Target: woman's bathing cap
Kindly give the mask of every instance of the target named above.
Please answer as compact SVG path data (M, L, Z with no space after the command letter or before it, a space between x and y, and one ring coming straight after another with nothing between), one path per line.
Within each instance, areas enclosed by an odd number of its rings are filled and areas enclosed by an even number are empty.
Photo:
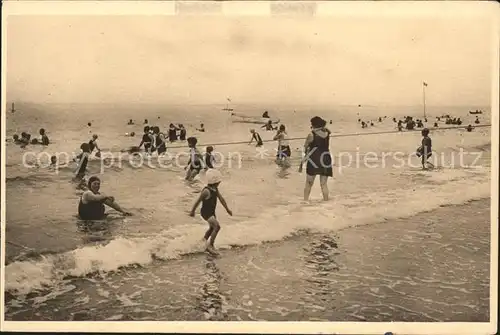
M210 169L206 172L206 176L207 184L216 184L221 182L222 180L222 176L220 172L218 170L214 169Z

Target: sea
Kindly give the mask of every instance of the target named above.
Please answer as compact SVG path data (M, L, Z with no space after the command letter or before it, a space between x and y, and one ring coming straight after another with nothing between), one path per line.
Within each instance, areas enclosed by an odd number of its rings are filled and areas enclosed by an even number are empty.
M266 110L286 126L292 149L291 168L284 169L275 163L277 142L271 141L275 132L262 130L258 124L235 123L221 105L85 104L52 104L16 103L16 111L6 114L6 213L5 320L149 320L172 321L194 320L341 321L487 321L489 317L489 203L491 188L491 110L486 106L427 107L425 126L431 129L434 168L423 172L415 151L421 141L420 130L398 132L394 120L409 115L423 120L422 106L338 106L232 105L236 113L259 117ZM145 121L166 131L170 123L185 125L188 136L196 136L200 152L213 145L217 164L223 178L220 189L234 215L229 217L220 203L216 212L222 228L215 243L221 254L217 258L204 253L201 239L208 226L198 215L194 218L187 215L204 185L204 173L191 183L184 181L188 149L185 141L169 144L167 157L129 155L122 151L139 144ZM80 152L79 146L96 134L103 156L91 158L87 174L101 177L101 192L111 196L134 216L124 217L109 208L107 220L83 223L76 215L81 191L72 179L77 164L71 159ZM302 199L306 173L297 172L304 140L310 130L310 118L317 115L325 119L332 134L329 147L334 157L334 177L329 179L330 201L323 201L318 180L314 185L309 202ZM45 129L52 143L47 147L30 145L23 149L13 143L12 136L24 131L36 138L40 127ZM479 199L477 219L465 220L457 215L464 204ZM261 149L249 143L252 127L260 133L265 142ZM463 120L462 128L443 123L446 114ZM49 158L57 154L61 164L57 169L48 167ZM468 110L483 109L477 125ZM374 122L367 128L361 128L359 120ZM476 270L462 273L456 269L467 269L473 264ZM468 133L463 126L481 126ZM196 130L203 122L206 132Z

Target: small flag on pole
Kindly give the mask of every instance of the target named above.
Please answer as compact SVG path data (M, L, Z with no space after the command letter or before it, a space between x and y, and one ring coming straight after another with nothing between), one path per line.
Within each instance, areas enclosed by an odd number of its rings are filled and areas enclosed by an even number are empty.
M425 82L423 82L423 86L427 87L429 85Z

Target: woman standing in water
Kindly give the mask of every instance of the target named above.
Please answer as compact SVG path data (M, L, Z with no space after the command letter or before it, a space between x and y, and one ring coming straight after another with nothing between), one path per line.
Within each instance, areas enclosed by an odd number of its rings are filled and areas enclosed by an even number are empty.
M127 216L131 215L131 213L125 211L115 202L114 197L110 196L106 196L99 193L100 187L100 180L97 176L93 176L89 178L88 185L88 190L83 193L80 199L78 207L78 212L80 219L85 220L100 220L106 217L104 204Z
M304 150L305 154L299 167L299 172L302 172L302 166L304 162L307 162L306 169L306 182L304 190L304 200L308 201L312 187L315 181L316 175L320 175L320 183L324 200L328 201L329 195L327 184L328 178L333 176L332 158L329 149L329 137L331 132L325 128L327 122L320 117L316 116L310 120L312 130L307 137L304 146Z

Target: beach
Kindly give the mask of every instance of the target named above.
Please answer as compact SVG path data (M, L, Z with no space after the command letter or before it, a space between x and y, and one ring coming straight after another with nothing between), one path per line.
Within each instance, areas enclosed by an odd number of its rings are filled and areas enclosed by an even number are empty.
M354 321L377 322L403 321L438 322L489 322L490 200L484 199L461 205L446 206L407 218L402 218L368 226L344 229L334 234L307 234L303 232L281 241L223 251L218 259L200 253L181 260L158 261L143 267L123 268L111 274L97 274L84 278L72 279L57 291L22 299L8 298L6 318L12 320L112 320L259 321Z
M489 312L489 265L491 170L490 127L478 128L469 133L462 129L432 129L436 117L445 114L460 116L466 125L474 120L467 106L429 108L428 123L433 141L435 170L422 171L418 157L411 156L421 140L420 131L394 132L393 116L399 118L419 111L419 107L378 107L336 106L329 109L310 106L269 108L287 127L292 146L291 168L284 173L274 162L276 144L272 140L273 134L253 125L232 123L220 106L128 106L90 105L49 106L19 105L23 113L7 115L7 138L24 130L35 134L38 127L46 128L52 143L45 148L31 146L23 150L8 140L6 170L6 266L5 270L6 320L282 320L377 321L488 321ZM161 165L155 157L147 164L137 165L129 156L115 157L122 149L138 144L140 136L125 136L132 131L142 134L143 118L165 130L170 122L185 123L189 136L196 136L202 153L207 145L214 145L223 179L220 189L234 213L231 218L218 208L222 229L215 244L222 254L216 260L202 252L201 239L208 225L198 216L191 218L187 215L204 184L202 173L194 184L184 183L185 142L170 144L167 152L181 157L180 164ZM79 145L95 134L99 135L98 143L108 160L91 158L87 175L98 175L102 181L101 191L112 196L134 216L123 217L112 210L104 222L85 223L77 218L77 204L82 193L72 181L74 162L56 172L33 163L42 163L55 153L77 154ZM334 157L334 177L328 181L331 199L323 202L317 181L309 202L302 201L305 174L297 173L299 151L309 130L309 118L315 114L332 121L330 147ZM262 149L241 142L250 141L250 128L257 128L266 142ZM251 115L259 115L268 106L238 106ZM362 130L357 119L372 120L375 126ZM489 111L481 116L483 124L490 122ZM198 123L205 123L206 133L197 132ZM134 119L135 125L127 125L128 119Z

